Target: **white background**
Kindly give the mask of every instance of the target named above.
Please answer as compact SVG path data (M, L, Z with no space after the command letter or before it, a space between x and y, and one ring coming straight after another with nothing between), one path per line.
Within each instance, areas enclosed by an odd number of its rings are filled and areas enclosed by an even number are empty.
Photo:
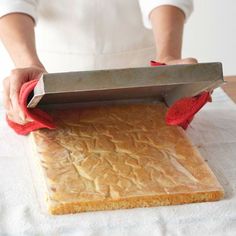
M185 28L183 51L183 56L188 57L188 56L195 57L201 62L219 61L223 63L224 71L224 75L236 75L236 67L235 63L236 49L236 0L194 0L195 9L188 21Z

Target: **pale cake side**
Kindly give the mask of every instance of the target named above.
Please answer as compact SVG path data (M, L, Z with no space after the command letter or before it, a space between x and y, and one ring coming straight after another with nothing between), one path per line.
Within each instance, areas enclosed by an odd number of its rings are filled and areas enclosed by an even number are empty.
M63 214L87 211L167 205L206 201L213 201L221 199L224 194L223 190L216 178L198 152L191 144L181 129L166 125L164 119L166 108L161 104L138 104L134 105L105 106L60 111L54 111L53 115L57 121L58 129L51 131L45 129L33 132L32 135L36 149L39 156L46 180L48 192L48 201L49 211L53 214Z

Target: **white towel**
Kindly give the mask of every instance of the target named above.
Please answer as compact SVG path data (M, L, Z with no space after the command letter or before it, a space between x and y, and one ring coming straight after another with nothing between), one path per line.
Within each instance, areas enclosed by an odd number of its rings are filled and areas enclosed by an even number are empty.
M5 122L5 113L0 103L0 114L2 122L0 124L0 235L28 235L32 236L37 235L44 235L49 236L58 235L83 236L130 235L141 236L146 235L150 236L165 235L175 236L179 235L184 236L205 235L209 236L236 235L236 106L224 93L220 88L214 91L213 102L204 107L197 115L187 131L188 135L192 141L199 149L203 157L207 160L209 165L223 186L226 192L226 196L224 200L218 202L189 204L176 206L169 206L108 211L81 213L73 215L55 216L50 216L42 210L40 203L38 193L35 189L40 188L40 183L36 182L33 177L37 171L31 164L29 154L29 147L28 138L16 135L12 130L8 128Z

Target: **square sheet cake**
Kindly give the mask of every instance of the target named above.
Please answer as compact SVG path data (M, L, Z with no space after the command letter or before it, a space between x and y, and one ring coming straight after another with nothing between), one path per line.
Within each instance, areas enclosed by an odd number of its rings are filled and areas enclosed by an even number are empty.
M51 214L63 214L89 211L167 205L220 200L224 195L224 191L211 170L187 137L181 128L165 125L165 118L166 107L162 104L135 104L131 105L99 106L95 107L52 111L58 128L54 130L42 129L31 133L35 154L34 158L38 159L44 174L47 192L48 209Z

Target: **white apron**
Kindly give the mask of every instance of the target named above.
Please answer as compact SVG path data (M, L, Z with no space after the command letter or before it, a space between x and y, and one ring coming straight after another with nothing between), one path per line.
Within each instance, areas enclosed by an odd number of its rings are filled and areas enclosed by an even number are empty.
M141 12L139 7L138 0L94 0L90 1L86 0L65 0L55 1L39 0L38 19L36 30L36 38L38 53L41 61L49 72L105 69L116 68L137 67L149 65L149 61L155 58L155 49L152 31L143 26Z

